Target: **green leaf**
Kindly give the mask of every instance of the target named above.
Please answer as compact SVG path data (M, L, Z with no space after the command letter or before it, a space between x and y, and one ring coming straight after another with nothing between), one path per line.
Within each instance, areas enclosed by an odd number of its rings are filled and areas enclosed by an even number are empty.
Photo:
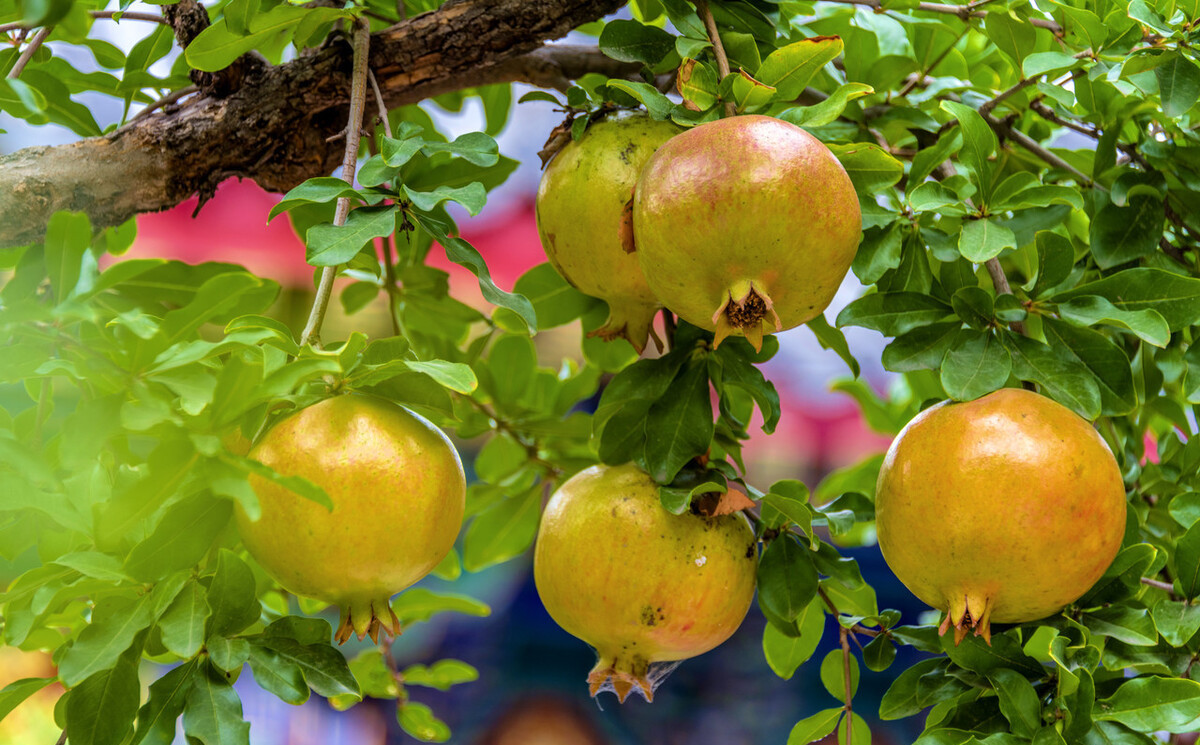
M941 107L955 118L958 122L963 134L963 148L960 153L960 159L973 176L973 182L977 186L980 200L980 207L989 204L991 189L991 166L987 159L998 149L998 143L995 133L975 109L960 103L949 101L941 101Z
M787 745L804 745L824 739L836 729L844 711L841 707L824 710L798 722L794 726L787 741Z
M598 305L599 301L580 292L561 277L549 262L534 267L521 276L514 285L514 292L524 296L530 301L535 312L539 328L544 329L560 326L575 320L592 308Z
M450 201L458 203L467 209L468 213L473 216L479 214L486 202L486 191L480 182L474 182L463 187L457 188L440 186L431 191L415 191L406 185L402 187L404 193L416 208L425 211L433 210L445 202Z
M173 668L149 686L149 698L137 713L137 731L132 745L172 745L175 741L178 717L183 713L185 702L194 682L194 669L201 664L201 660L193 660Z
M805 548L790 535L784 534L769 543L760 560L757 571L757 584L760 602L768 612L789 622L796 620L816 596L818 576L817 571Z
M641 103L653 118L660 120L668 119L675 105L663 94L655 88L647 83L613 79L607 83L609 88L616 89L628 94Z
M430 687L444 691L455 685L474 681L479 678L479 673L474 667L464 662L453 659L443 659L428 667L424 665L412 665L401 671L405 685L414 685Z
M306 261L313 266L337 266L349 262L369 241L392 234L395 230L396 206L391 205L379 207L365 207L353 210L348 215L345 225L339 227L331 224L322 224L311 226L306 235Z
M841 38L835 36L807 38L778 48L769 54L755 73L756 78L763 83L776 89L778 99L783 100L793 100L799 97L814 76L827 64L831 62L842 53L844 46Z
M250 745L249 734L250 724L243 719L241 701L228 680L212 666L202 664L194 669L191 688L187 693L183 719L183 731L189 742L196 742L202 745Z
M253 665L255 646L266 648L278 655L270 657L274 664L295 665L301 670L308 685L315 692L326 698L341 695L360 696L360 691L343 655L326 641L312 644L304 644L292 638L272 635L253 640L251 644L251 661Z
M469 365L438 360L418 361L405 361L405 366L409 369L429 376L443 386L453 391L466 395L475 391L479 385L474 372Z
M855 143L851 145L830 144L829 148L839 160L850 178L860 197L871 198L897 183L903 175L904 168L901 162L876 145L864 143Z
M1194 600L1200 593L1200 524L1194 524L1177 540L1175 553L1171 556L1172 572L1181 591L1188 600Z
M1016 63L1019 70L1023 59L1036 47L1036 36L1034 26L1013 16L1012 14L1003 12L989 12L983 22L988 38L999 49Z
M1041 725L1041 708L1038 695L1033 686L1025 676L1011 669L1001 667L989 671L988 677L997 694L1001 711L1012 727L1012 733L1019 736L1032 738Z
M900 292L896 293L876 293L863 296L846 306L837 316L836 326L858 326L875 330L886 336L897 336L918 327L927 325L943 320L952 313L950 306L934 297L920 293Z
M69 212L56 212L47 224L44 245L47 273L57 301L61 303L71 294L80 278L83 257L91 241L92 226L86 214Z
M227 67L239 57L277 34L288 31L302 20L304 13L303 9L284 4L258 16L252 21L249 35L237 34L230 30L225 19L220 20L202 31L186 48L185 55L188 66L194 69L214 73Z
M829 694L841 702L845 703L847 697L845 687L845 667L848 663L850 669L850 697L852 698L857 690L860 674L856 658L852 655L845 657L841 649L834 649L829 651L823 660L819 672L822 683Z
M957 338L962 325L960 321L950 321L917 328L899 336L883 350L881 361L884 368L896 372L911 372L919 370L934 370L939 368L947 352Z
M1080 63L1072 54L1054 51L1031 53L1022 61L1022 70L1024 78L1033 78L1048 74L1057 74L1075 66Z
M445 152L461 158L472 164L486 168L496 165L500 160L498 144L491 136L482 132L469 132L458 137L453 141L448 143L438 142L425 142L421 150L427 155ZM389 165L395 165L389 161Z
M778 118L799 126L816 127L830 124L843 114L849 102L871 94L875 91L872 86L861 83L852 82L841 85L823 101L814 105L790 108L779 114Z
M347 182L340 178L332 177L316 177L307 180L286 193L281 201L274 206L268 214L268 222L278 215L302 204L321 203L327 203L342 197L351 197L358 194Z
M963 329L947 353L942 364L940 378L946 393L955 400L970 401L1003 387L1014 364L1008 350L991 334Z
M1165 60L1153 69L1157 80L1164 114L1172 118L1178 118L1194 106L1200 96L1200 69L1180 52L1167 53Z
M850 350L844 334L840 329L830 326L823 315L818 315L804 325L813 333L822 349L832 350L847 364L856 379L861 372L859 363Z
M1129 412L1138 404L1129 359L1124 351L1098 332L1076 326L1048 317L1043 317L1043 329L1048 343L1059 355L1076 360L1089 370L1098 387L1101 403L1101 413L1105 415L1121 415Z
M1200 279L1183 276L1153 268L1135 268L1122 271L1053 296L1055 302L1065 302L1084 295L1098 295L1105 298L1121 309L1134 311L1148 309L1156 310L1166 321L1172 332L1178 331L1200 321Z
M1096 720L1117 722L1142 732L1166 731L1172 733L1192 732L1200 723L1200 683L1189 679L1174 679L1149 676L1136 678L1123 683L1111 697L1097 701L1093 716Z
M896 655L896 647L886 635L880 634L873 639L863 648L862 652L864 663L870 670L878 672L886 670L894 662Z
M634 20L617 19L606 23L598 39L600 51L608 57L622 62L641 63L652 67L656 65L675 49L675 36L658 27L646 25Z
M140 690L136 657L128 655L113 667L95 673L75 686L66 701L66 727L74 744L87 745L120 745L132 730L134 717L140 704Z
M795 618L795 625L799 632L797 636L788 636L771 623L766 624L763 634L763 648L766 661L776 675L785 680L790 680L798 668L813 655L823 635L825 624L825 615L823 602L819 599L815 599Z
M408 701L398 708L397 719L402 729L411 736L424 742L444 742L450 739L451 732L448 726L443 722L434 716L430 708L424 704Z
M537 530L541 504L541 486L537 485L523 494L501 500L476 516L467 529L463 544L463 565L467 571L476 572L498 563L506 561L524 552L531 546Z
M1018 379L1034 382L1040 385L1044 393L1088 420L1095 420L1101 413L1101 399L1098 384L1090 371L1059 347L1052 347L1025 336L1007 332L1002 339L1011 356L1012 372Z
M1012 230L993 219L967 220L963 225L959 238L958 247L964 258L975 263L982 263L997 256L1005 250L1017 247L1015 235Z
M228 524L232 511L230 503L207 494L201 494L175 504L168 509L154 532L134 546L127 557L124 569L129 576L142 581L151 581L159 579L174 571L190 567L200 561L210 549L218 533Z
M486 604L469 596L452 593L440 593L421 587L408 589L392 601L391 607L403 625L419 622L427 621L435 615L445 612L453 612L476 617L485 617L491 615L491 608Z
M499 306L507 308L517 313L525 322L531 334L537 332L536 315L528 299L518 294L513 294L502 291L496 286L484 261L476 249L463 239L449 237L446 224L430 215L416 211L413 216L421 226L433 236L445 249L447 257L452 261L469 269L478 278L479 286L485 300Z
M207 602L211 611L207 636L223 636L240 632L258 620L262 611L261 604L257 598L253 573L243 560L227 549L221 549L218 554L216 571L207 590Z
M897 222L884 229L872 229L865 232L851 266L853 272L864 285L874 284L889 270L897 268L901 262L901 252L903 237L903 227Z
M695 364L685 370L671 385L666 394L651 406L646 421L646 447L645 454L647 470L658 483L670 483L682 467L692 459L707 452L710 446L714 430L708 370L705 364Z
M1091 326L1099 324L1109 325L1128 330L1138 337L1155 346L1165 347L1170 339L1170 331L1165 320L1159 313L1151 309L1129 311L1118 308L1105 298L1097 296L1080 295L1058 306L1059 315L1065 320L1083 326Z
M309 697L309 687L305 679L303 670L298 663L279 652L267 646L251 643L249 647L249 664L255 680L261 688L273 694L286 703L297 705L304 703Z
M1013 637L1006 635L993 635L990 644L981 638L973 635L966 636L960 644L955 644L953 634L945 634L940 637L943 650L956 665L985 676L1000 668L1007 668L1027 676L1039 677L1045 674L1045 670L1039 662L1025 653Z
M1162 200L1152 196L1137 196L1130 199L1127 206L1121 207L1111 203L1105 205L1092 219L1090 229L1090 242L1096 263L1103 269L1111 268L1146 256L1155 252L1162 236L1165 215Z
M154 611L151 594L144 594L135 600L121 594L101 599L93 610L91 623L86 626L75 641L66 651L59 664L59 676L65 685L74 687L89 677L111 668L118 663L118 659L132 646L137 636L154 622Z
M207 603L205 589L196 582L190 582L177 596L158 621L158 627L161 633L163 644L168 650L184 659L188 659L195 656L203 644L205 637L205 627L211 611Z
M0 690L0 720L2 720L18 706L31 696L57 680L52 676L51 678L25 678L14 681Z
M1089 628L1096 634L1110 637L1135 646L1150 646L1157 643L1158 635L1148 610L1115 605L1088 612L1084 617Z
M1037 297L1054 288L1067 279L1074 265L1074 249L1069 239L1049 231L1041 231L1036 234L1035 243L1038 257L1037 276L1031 294Z
M1183 647L1200 629L1200 607L1185 602L1169 600L1165 600L1155 605L1152 611L1152 615L1155 627L1167 643L1176 647Z

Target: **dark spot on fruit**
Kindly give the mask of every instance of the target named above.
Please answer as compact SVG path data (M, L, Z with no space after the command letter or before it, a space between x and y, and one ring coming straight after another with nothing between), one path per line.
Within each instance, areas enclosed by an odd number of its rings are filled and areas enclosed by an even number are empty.
M747 559L753 559L755 556L756 543L752 541L748 546L747 550L745 555Z
M641 622L647 626L655 626L657 622L654 609L648 605L642 609L641 616Z
M631 142L618 154L622 162L626 164L630 164L630 158L634 153L636 149L636 145Z
M611 511L611 516L616 517L618 513L617 511L617 507L614 506Z

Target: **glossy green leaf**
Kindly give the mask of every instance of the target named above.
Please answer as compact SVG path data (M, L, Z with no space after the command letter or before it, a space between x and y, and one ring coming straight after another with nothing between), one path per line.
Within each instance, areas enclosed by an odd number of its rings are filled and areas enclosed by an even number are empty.
M1013 367L1013 360L1005 346L993 334L963 330L952 344L943 361L940 376L942 385L950 397L962 401L971 401L1004 386Z
M815 74L823 67L841 54L844 46L839 37L814 37L800 40L777 49L769 54L755 73L756 78L763 83L776 89L778 98L782 100L792 100L800 96Z
M183 718L183 730L188 739L204 745L249 745L249 723L243 720L241 701L231 684L216 670L210 666L201 664L195 668L190 689L187 693Z
M1154 676L1136 678L1123 683L1111 697L1097 701L1097 710L1092 714L1095 720L1117 722L1143 732L1165 731L1170 732L1191 732L1200 722L1200 683L1187 679L1173 679Z
M618 61L640 63L652 66L656 65L675 49L675 37L661 28L644 24L634 20L617 19L605 24L598 41L600 50L607 56Z
M392 206L368 207L352 210L343 226L328 224L315 225L306 233L306 261L313 266L337 266L349 262L366 244L374 239L390 235L395 231L396 208Z
M836 729L844 711L841 707L822 711L796 723L793 727L787 741L787 745L805 745L825 738Z
M506 561L524 552L531 546L537 530L541 504L541 488L539 486L520 495L504 499L477 516L467 529L464 540L462 557L464 568L471 572L476 572L494 564Z
M789 681L799 668L812 657L823 635L825 624L825 612L823 602L818 599L813 599L794 620L799 632L797 636L788 636L771 623L767 624L763 632L763 650L767 663L777 676Z
M693 458L708 452L714 428L707 367L698 363L687 369L672 383L665 396L654 403L649 410L646 422L646 463L651 476L660 483L669 483L684 465Z
M772 614L787 621L795 621L815 597L817 590L817 571L806 549L794 538L786 534L768 544L760 559L757 572L757 584L760 603Z
M476 617L485 617L491 614L490 606L476 599L465 595L453 593L440 593L421 587L417 587L405 591L393 600L391 606L403 625L425 621L440 613L453 612Z

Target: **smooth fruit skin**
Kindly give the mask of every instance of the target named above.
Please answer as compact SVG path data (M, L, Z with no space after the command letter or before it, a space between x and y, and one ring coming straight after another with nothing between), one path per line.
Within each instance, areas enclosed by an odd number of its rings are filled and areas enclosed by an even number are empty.
M461 527L465 505L465 477L458 454L443 432L420 416L391 402L353 393L324 400L283 419L264 436L248 455L285 475L301 476L324 488L333 503L333 512L272 482L252 476L250 481L261 505L261 517L254 522L239 508L237 521L245 546L266 571L290 592L339 604L344 611L339 640L347 639L351 631L376 634L380 626L398 633L387 599L428 574L449 552Z
M887 453L878 478L876 502L878 540L885 559L898 578L921 600L948 613L947 624L955 624L957 641L971 628L987 638L989 621L1020 622L1046 618L1082 596L1105 572L1121 546L1126 520L1125 490L1119 468L1108 446L1088 422L1053 400L1023 389L1003 389L968 403L944 403L920 413L900 432Z
M708 518L688 513L674 516L661 507L656 483L635 465L599 466L584 470L565 482L553 495L544 511L537 539L534 562L535 583L546 610L562 628L596 648L599 660L588 679L593 696L609 678L622 702L635 685L650 700L654 691L645 677L650 663L688 659L712 649L731 636L745 617L754 593L757 556L755 535L742 514Z
M627 220L626 209L642 167L659 146L684 130L669 121L656 121L644 115L612 116L591 124L578 142L569 142L549 163L540 182L536 200L537 227L546 256L562 277L583 293L606 300L611 311L608 321L595 333L606 338L626 337L639 352L645 347L659 303L645 282L637 257L627 251L622 238L622 220Z
M634 195L633 218L636 252L650 288L663 305L693 325L725 334L742 332L754 343L763 333L795 327L819 315L831 302L855 255L861 236L861 214L855 189L838 160L820 141L795 125L765 116L745 115L702 124L669 141L654 154L642 172ZM764 301L765 313L729 318L728 305L745 302L751 292Z

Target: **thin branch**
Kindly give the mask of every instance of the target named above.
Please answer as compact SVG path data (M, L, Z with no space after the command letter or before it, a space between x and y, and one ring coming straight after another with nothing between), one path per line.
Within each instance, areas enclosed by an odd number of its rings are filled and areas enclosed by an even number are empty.
M1059 156L1053 153L1031 138L1018 130L1014 129L1006 122L985 113L984 119L997 133L1007 138L1053 167L1063 170L1071 174L1082 186L1091 187L1107 190L1103 185L1095 183L1090 177L1070 164Z
M7 76L8 79L16 79L23 71L38 49L53 30L53 26L47 26L40 29L22 52Z
M131 20L146 21L169 25L167 21L160 15L147 13L112 11L89 11L88 15L96 19L113 19L117 16L116 20ZM16 30L28 30L33 27L19 21L4 24L0 24L0 34Z
M920 2L915 10L954 15L965 21L971 18L983 18L987 17L987 11L972 10L978 4L974 3L967 5L952 5L928 2ZM864 6L871 8L877 12L885 12L881 0L823 0L827 2ZM1051 20L1038 18L1028 18L1028 22L1033 26L1049 30L1060 36L1063 32L1062 27L1056 22Z
M118 22L125 20L134 20L158 23L164 25L170 25L168 21L162 16L157 14L134 12L110 11L90 11L88 14L97 19L112 19Z
M190 85L171 93L150 104L135 115L130 121L136 121L158 110L174 103L186 96L199 91L199 87L195 85Z
M664 338L665 350L668 352L673 351L675 335L677 327L676 319L673 313L664 307L661 313L664 325Z
M1165 591L1174 595L1174 588L1173 584L1147 577L1141 577L1139 581L1143 584L1153 588Z
M720 80L724 80L731 72L727 56L714 19L709 8L707 0L694 0L698 13L704 24L709 38L714 50ZM736 113L734 102L726 101L724 105L725 116L730 117Z
M350 108L345 135L346 145L341 176L349 185L354 183L365 103L369 55L370 33L366 22L360 20L355 22L355 30L353 42L353 68ZM301 345L311 344L320 346L320 331L332 292L333 283L337 273L337 267L324 267L322 272L309 318L301 336ZM345 225L351 203L347 196L338 200L335 212L334 225L339 227Z
M1057 115L1051 108L1041 101L1034 101L1029 105L1032 110L1048 121L1098 141L1103 136L1103 132L1098 128L1063 118ZM1145 170L1152 170L1150 166L1140 154L1135 145L1118 143L1115 147Z
M388 302L389 312L393 333L398 336L402 333L399 320L397 282L395 270L391 236L382 236L382 256ZM368 78L374 94L380 120L386 136L390 138L394 135L388 118L388 112L376 79L372 71L368 70ZM397 6L402 12L403 8L403 0L397 0Z
M853 722L852 713L852 695L851 652L848 640L850 634L849 630L844 627L839 626L839 632L843 661L844 705L846 727L845 732L844 745L852 745Z
M986 116L1001 102L1020 91L1036 83L1041 76L1036 75L1028 78L1024 78L1016 84L981 105L978 110L980 114Z

